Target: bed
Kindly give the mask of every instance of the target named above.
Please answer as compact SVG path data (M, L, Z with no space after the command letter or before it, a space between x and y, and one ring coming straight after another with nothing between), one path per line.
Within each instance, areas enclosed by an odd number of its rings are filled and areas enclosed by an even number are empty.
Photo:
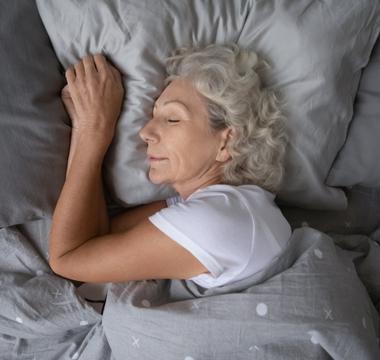
M371 0L237 0L231 1L209 0L176 1L172 0L22 0L14 1L0 0L0 309L0 359L50 360L55 359L105 360L134 359L238 359L380 359L380 166L378 160L380 149L380 2ZM48 238L52 215L64 181L70 145L71 123L59 96L65 83L64 70L89 53L103 53L122 71L126 96L114 140L106 155L103 166L104 188L109 216L115 216L127 208L175 196L173 189L149 183L143 145L137 134L151 114L153 102L163 89L165 56L176 47L233 42L259 52L272 66L265 79L266 86L278 89L283 97L291 141L287 152L285 181L275 200L292 227L292 235L285 250L264 269L250 277L224 286L206 289L189 280L148 280L123 283L83 284L57 276L48 265Z

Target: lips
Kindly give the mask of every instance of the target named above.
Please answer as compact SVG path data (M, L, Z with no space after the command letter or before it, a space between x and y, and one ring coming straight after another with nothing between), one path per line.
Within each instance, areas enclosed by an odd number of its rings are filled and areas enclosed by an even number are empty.
M165 158L156 156L150 155L148 155L149 160L162 160L167 158Z

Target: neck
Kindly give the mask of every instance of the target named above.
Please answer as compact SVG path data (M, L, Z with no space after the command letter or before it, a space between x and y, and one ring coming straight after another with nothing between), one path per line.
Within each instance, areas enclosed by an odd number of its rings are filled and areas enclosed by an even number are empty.
M207 180L205 181L190 183L183 184L174 186L175 190L179 193L181 197L185 200L193 193L199 189L212 185L221 183L221 180L219 176Z

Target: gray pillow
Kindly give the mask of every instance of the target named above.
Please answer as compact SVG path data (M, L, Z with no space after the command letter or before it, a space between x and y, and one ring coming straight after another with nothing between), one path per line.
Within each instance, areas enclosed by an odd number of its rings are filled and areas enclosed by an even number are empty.
M51 215L53 211L65 178L66 164L70 141L70 123L60 99L59 94L65 82L64 76L60 73L61 68L40 18L34 1L26 0L11 1L0 0L0 142L0 228Z
M372 188L380 188L380 166L379 162L380 146L379 138L380 136L380 37L374 48L369 62L367 66L363 71L355 103L354 112L354 116L350 126L346 143L339 153L327 178L326 183L332 186L349 186L360 185Z
M316 209L344 209L348 203L343 191L323 184L339 149L344 145L347 128L352 116L353 100L356 93L361 71L367 62L380 27L380 3L369 0L331 0L322 2L314 0L284 1L280 0L252 1L195 0L191 1L159 0L149 2L137 0L115 1L37 0L39 10L58 57L65 68L75 63L86 54L103 52L125 75L126 101L118 124L116 136L105 159L106 183L116 200L126 206L145 203L175 195L175 191L167 185L154 185L148 180L145 146L137 133L151 116L153 102L162 91L165 74L164 61L171 51L178 47L233 42L258 52L273 65L272 73L265 81L269 87L278 88L285 98L291 142L287 154L285 180L278 197L279 204Z

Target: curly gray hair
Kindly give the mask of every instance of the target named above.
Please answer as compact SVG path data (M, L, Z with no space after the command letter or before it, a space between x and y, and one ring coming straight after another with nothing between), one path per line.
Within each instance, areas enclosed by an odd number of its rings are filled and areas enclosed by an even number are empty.
M203 48L196 47L188 48L184 47L174 50L166 60L166 70L168 75L165 80L165 86L175 79L181 77L188 77L207 105L211 132L222 130L228 127L232 128L234 136L228 141L227 146L231 159L222 165L222 183L233 185L254 184L274 193L278 192L284 176L284 157L288 138L285 129L284 117L279 107L280 101L275 93L262 86L262 71L269 67L268 63L258 57L256 53L240 48L233 43L223 45L213 44Z

